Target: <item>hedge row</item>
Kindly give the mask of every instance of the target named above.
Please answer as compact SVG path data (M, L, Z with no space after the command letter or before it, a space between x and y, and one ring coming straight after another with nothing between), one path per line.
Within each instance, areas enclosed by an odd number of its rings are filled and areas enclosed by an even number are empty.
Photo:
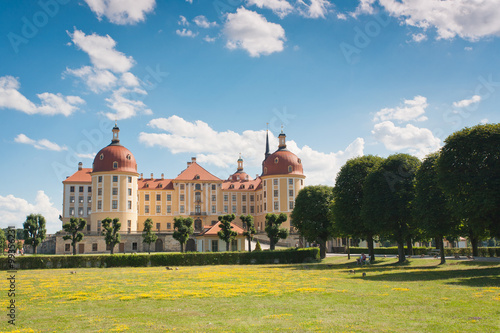
M195 252L181 253L139 254L92 255L47 255L25 256L16 256L14 269L72 268L91 267L136 267L159 266L185 266L208 265L265 264L285 264L311 262L320 260L319 248L309 248L307 249L291 249L276 251L238 252L215 252L199 253ZM0 266L2 270L7 270L9 264L7 256L0 259Z
M478 248L479 257L500 257L500 247L482 247ZM457 254L463 256L467 256L472 254L472 248L445 248L444 250L446 256L453 256ZM394 255L398 254L398 247L377 247L373 249L375 254L390 254ZM413 247L413 255L420 255L422 254L427 255L430 251L435 250L435 248L421 247ZM368 253L368 248L364 247L350 247L350 253L355 254ZM407 248L405 246L405 253L408 254Z

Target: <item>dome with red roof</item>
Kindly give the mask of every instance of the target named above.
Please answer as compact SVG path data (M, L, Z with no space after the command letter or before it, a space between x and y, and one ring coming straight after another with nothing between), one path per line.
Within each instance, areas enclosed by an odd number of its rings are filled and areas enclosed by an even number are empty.
M279 149L270 155L266 154L266 157L263 163L263 171L262 176L295 174L296 175L303 175L303 167L300 159L295 154L290 151L286 149L286 135L282 132L279 136Z
M134 156L128 149L121 145L118 137L119 129L116 125L113 129L113 139L110 145L105 147L99 151L94 159L93 166L93 172L128 172L137 173L137 164Z

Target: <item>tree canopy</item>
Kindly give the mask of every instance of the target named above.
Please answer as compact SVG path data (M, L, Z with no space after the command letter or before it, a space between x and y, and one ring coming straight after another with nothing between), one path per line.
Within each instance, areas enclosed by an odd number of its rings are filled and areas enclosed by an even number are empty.
M285 228L280 227L282 223L283 223L288 219L287 215L283 213L277 214L268 213L265 217L266 221L265 231L270 240L270 250L274 250L277 242L281 239L286 239L289 234L289 230Z
M371 155L367 155L348 160L337 175L334 190L335 199L331 206L331 218L335 232L342 236L358 238L363 238L367 240L371 260L374 260L373 237L376 233L376 230L372 229L372 225L361 218L361 210L363 202L363 189L364 183L369 173L375 169L384 159L380 157Z
M332 187L321 185L316 186L307 186L298 192L295 202L295 206L292 212L291 216L294 226L305 239L309 242L318 242L320 246L321 259L326 257L326 242L332 235L332 222L329 215L330 207L334 197Z
M121 238L119 232L119 231L121 227L121 223L119 222L119 218L115 218L112 220L108 217L101 221L106 244L111 247L110 248L111 254L114 254L114 248L116 244L120 243Z
M229 251L231 241L235 239L237 235L237 232L233 230L232 231L233 227L230 223L237 217L233 214L225 214L227 215L219 216L218 218L220 222L219 227L221 230L217 232L218 237L226 243L226 251Z
M369 225L371 230L377 231L377 234L396 241L398 245L399 262L405 262L404 245L405 241L410 239L414 230L413 217L411 209L411 202L414 197L414 182L416 170L420 164L420 160L413 156L406 154L395 154L390 156L385 160L372 172L367 177L364 185L363 196L363 203L361 211L361 217Z
M473 255L477 255L478 240L486 238L490 232L500 237L500 124L486 124L463 129L452 134L446 139L438 160L438 177L439 183L447 197L453 214L463 222L465 227L468 231L473 248Z
M184 252L184 244L186 243L190 236L194 231L193 223L194 223L193 219L189 217L186 218L182 217L175 217L174 220L174 229L173 238L180 242L181 252Z
M73 255L76 255L76 244L83 239L84 235L81 231L86 227L87 223L85 219L72 217L68 223L63 224L63 230L70 234L63 236L63 240L71 240L71 244L73 249Z
M44 217L40 214L31 214L27 216L26 220L23 224L25 244L33 246L33 253L36 254L38 245L46 238L46 222Z

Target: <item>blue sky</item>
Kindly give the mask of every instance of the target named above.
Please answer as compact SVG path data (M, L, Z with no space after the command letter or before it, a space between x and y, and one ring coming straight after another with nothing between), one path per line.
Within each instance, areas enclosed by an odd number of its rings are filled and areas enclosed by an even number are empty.
M222 178L235 171L238 153L244 158L246 171L251 175L259 173L264 150L266 122L272 134L272 149L278 144L275 137L283 124L289 148L302 158L308 184L333 184L337 172L347 159L364 154L388 155L400 152L413 154L421 158L441 147L446 136L466 126L499 122L500 82L499 61L500 1L376 0L347 1L307 0L178 0L166 1L144 0L63 0L19 1L0 1L0 149L3 159L0 170L4 177L0 190L0 227L14 224L20 227L27 214L38 211L47 217L49 233L61 228L57 217L62 207L62 180L76 171L78 161L91 168L93 155L110 142L112 124L118 119L121 142L135 154L140 172L174 179L193 155L208 170Z

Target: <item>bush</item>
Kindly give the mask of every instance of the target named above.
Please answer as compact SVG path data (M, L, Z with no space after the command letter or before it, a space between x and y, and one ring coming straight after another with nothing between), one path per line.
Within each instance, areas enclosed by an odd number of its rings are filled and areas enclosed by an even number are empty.
M481 247L478 249L480 257L500 257L500 247ZM446 256L452 256L457 255L464 256L468 256L472 255L472 248L445 248L444 250ZM398 247L378 247L374 249L374 253L380 255L386 254L397 255L398 253ZM413 250L414 255L420 255L422 254L427 255L428 251L435 250L435 248L419 247L414 247ZM359 254L363 253L368 254L368 248L360 247L351 247L350 250L351 254ZM405 248L406 255L408 253L406 247Z
M262 249L259 241L257 239L256 245L254 251L262 251Z
M135 267L158 266L183 266L206 265L226 265L249 264L287 264L308 262L320 260L319 248L309 248L307 249L290 249L274 251L232 252L180 253L138 254L92 255L42 255L15 257L15 269L71 268L98 267ZM0 268L4 270L8 270L8 257L0 258Z

